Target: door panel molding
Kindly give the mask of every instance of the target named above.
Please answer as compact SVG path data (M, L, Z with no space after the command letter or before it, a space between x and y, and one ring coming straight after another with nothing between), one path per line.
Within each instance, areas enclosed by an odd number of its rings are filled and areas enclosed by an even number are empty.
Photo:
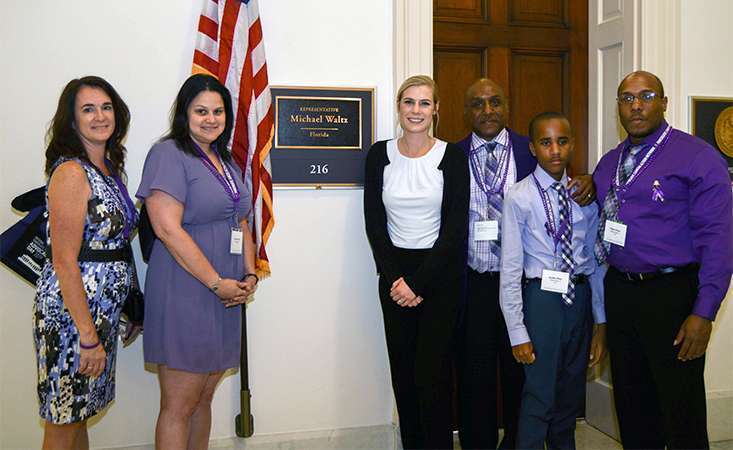
M486 22L488 18L487 0L464 0L460 1L452 0L434 0L434 19L446 21L455 20L464 21L468 20L480 22Z
M568 24L567 5L567 1L561 0L511 0L511 23L514 25L547 27L559 27L566 28Z
M639 24L640 6L638 0L611 0L613 8L609 6L609 0L589 0L589 49L588 53L589 71L589 90L588 100L589 122L588 157L589 171L593 170L603 154L615 146L625 135L617 120L616 89L621 78L627 73L640 68L640 29Z
M569 115L568 95L567 90L568 83L567 76L567 52L555 52L538 49L519 49L511 51L511 83L510 90L513 101L510 108L511 118L510 126L519 133L527 135L529 122L534 115L545 111L556 110L560 104L560 112ZM543 78L543 84L541 85L531 82L539 78Z
M465 125L463 118L463 93L453 86L466 86L486 72L487 58L487 49L479 48L445 47L434 47L434 56L436 64L435 80L451 79L453 83L440 86L440 98L439 121L437 135L450 142L455 142L461 139L470 131ZM452 130L448 133L442 132L442 130Z

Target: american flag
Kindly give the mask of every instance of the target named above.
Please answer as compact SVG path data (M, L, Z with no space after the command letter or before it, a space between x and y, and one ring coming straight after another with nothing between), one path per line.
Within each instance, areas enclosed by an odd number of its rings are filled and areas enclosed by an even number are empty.
M274 226L271 167L269 154L272 144L274 119L266 65L261 23L258 10L258 0L205 0L199 21L196 46L193 59L193 73L206 73L217 77L231 92L235 117L235 127L230 146L234 159L242 170L246 185L251 187L253 206L253 238L256 248L256 270L260 279L270 275L270 266L265 247Z

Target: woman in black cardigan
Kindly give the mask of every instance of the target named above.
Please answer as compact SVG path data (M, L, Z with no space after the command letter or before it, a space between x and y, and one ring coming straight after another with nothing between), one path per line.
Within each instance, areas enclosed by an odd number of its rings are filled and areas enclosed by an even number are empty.
M379 293L383 314L393 386L399 415L403 448L452 448L451 416L449 375L451 343L462 289L468 221L469 181L467 158L460 148L431 137L429 131L437 119L438 105L437 85L428 76L414 76L406 80L398 91L397 106L402 135L399 139L376 142L367 155L364 194L364 205L366 229L379 275Z

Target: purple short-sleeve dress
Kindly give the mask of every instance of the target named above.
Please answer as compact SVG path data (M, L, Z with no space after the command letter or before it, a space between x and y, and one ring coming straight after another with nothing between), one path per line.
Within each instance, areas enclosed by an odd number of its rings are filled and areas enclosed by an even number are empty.
M145 328L143 336L144 358L147 363L162 364L170 368L198 373L222 371L239 365L241 318L240 306L225 308L214 293L180 266L162 243L156 240L148 265L145 286ZM232 226L237 225L236 220L248 217L251 206L251 193L245 190L240 171L233 160L227 163L239 190L241 197L236 207L222 186L198 157L189 155L180 150L172 140L165 140L152 147L145 161L141 184L135 196L144 200L156 190L166 192L184 205L182 227L193 239L222 278L241 279L245 273L244 256L230 253L230 238Z

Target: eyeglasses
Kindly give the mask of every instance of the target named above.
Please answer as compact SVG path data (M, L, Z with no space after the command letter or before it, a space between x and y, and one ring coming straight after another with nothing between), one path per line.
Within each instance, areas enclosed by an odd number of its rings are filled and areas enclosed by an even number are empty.
M644 91L637 96L628 93L622 94L616 99L619 104L624 104L629 105L633 103L635 99L639 99L640 102L645 103L650 103L659 97L657 93L652 91Z

